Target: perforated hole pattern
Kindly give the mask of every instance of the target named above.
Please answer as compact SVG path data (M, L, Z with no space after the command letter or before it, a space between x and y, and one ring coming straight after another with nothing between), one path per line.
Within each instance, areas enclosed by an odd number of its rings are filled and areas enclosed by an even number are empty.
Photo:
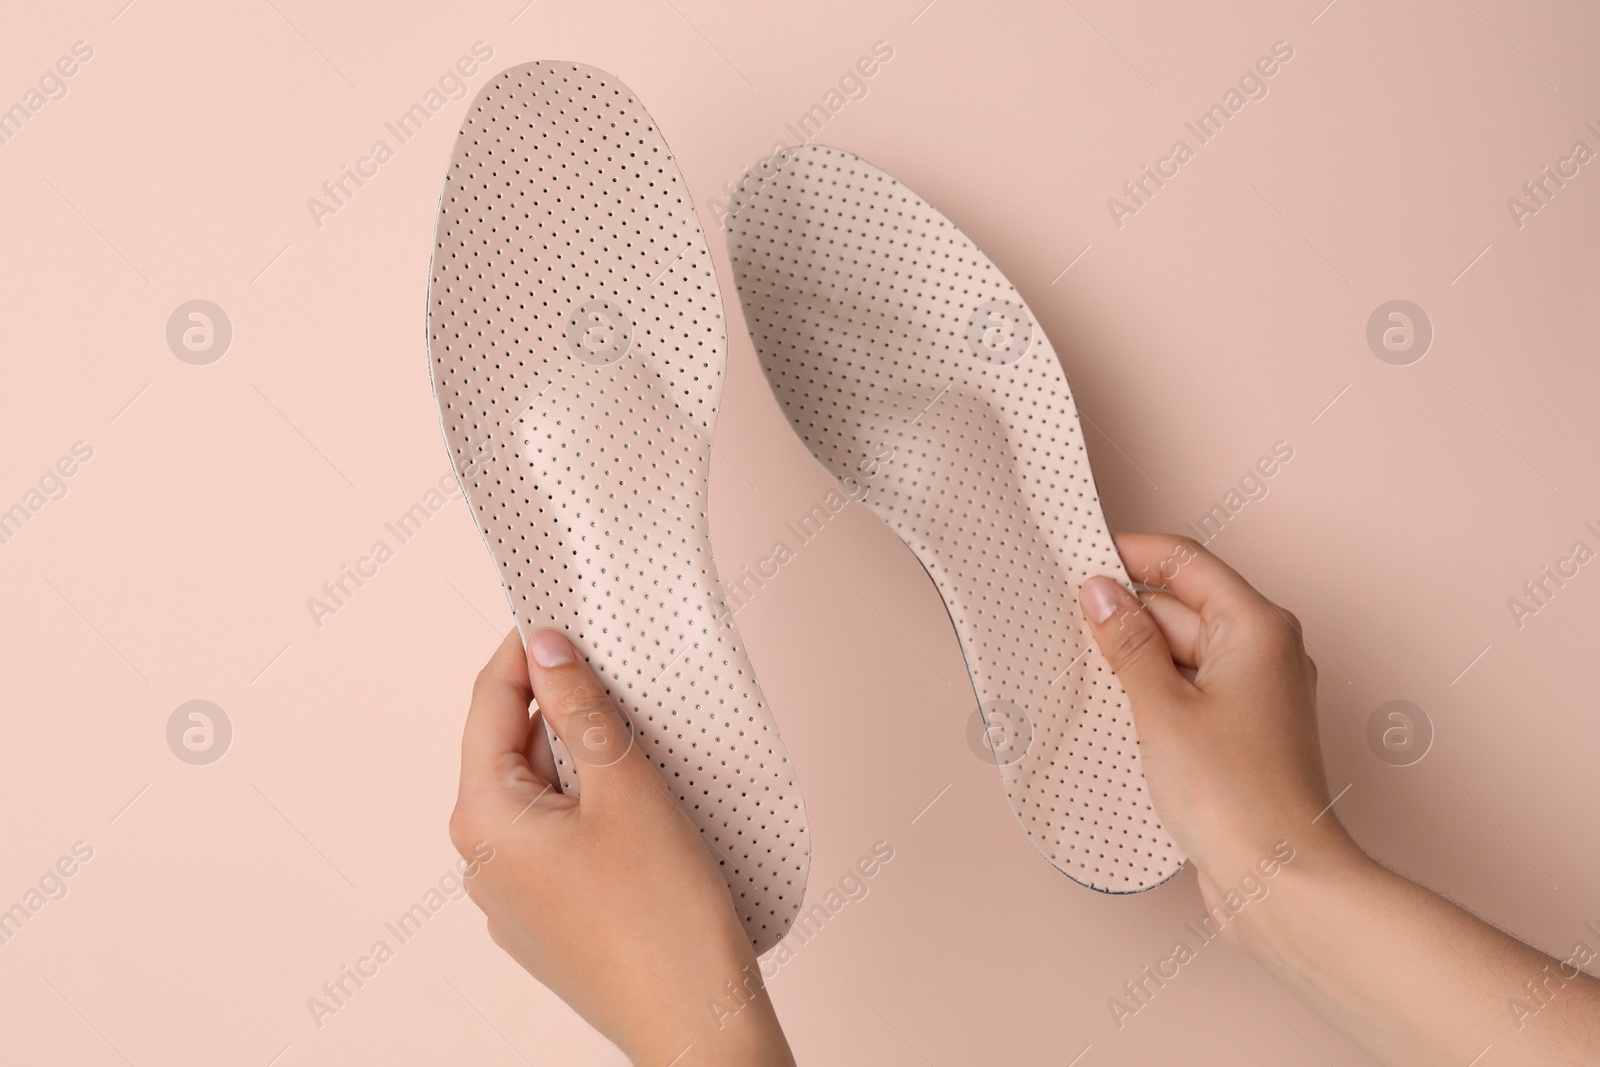
M798 913L810 859L805 814L793 773L723 599L710 553L706 501L714 416L726 353L725 323L709 250L674 160L650 117L626 87L601 70L571 63L540 62L509 69L487 84L469 109L449 164L436 231L429 304L429 336L434 389L449 449L486 544L496 561L523 638L545 625L562 629L588 658L690 819L713 845L749 935L759 952L775 944ZM577 791L571 754L554 740L565 791Z
M876 463L865 503L910 546L937 585L955 625L979 701L984 707L1014 704L1025 710L1034 737L1023 757L999 769L1011 806L1036 848L1057 868L1085 885L1108 892L1135 892L1157 885L1177 871L1184 859L1151 807L1125 692L1092 642L1077 606L1077 586L1094 573L1127 580L1097 499L1074 403L1055 353L1013 286L965 235L908 188L854 155L808 145L777 157L745 179L742 205L729 219L729 238L741 303L766 375L790 422L817 458L841 481ZM991 329L1002 356L975 343Z

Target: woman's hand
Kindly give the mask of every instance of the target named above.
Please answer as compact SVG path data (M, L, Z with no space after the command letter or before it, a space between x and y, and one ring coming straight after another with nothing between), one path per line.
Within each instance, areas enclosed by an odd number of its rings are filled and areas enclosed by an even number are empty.
M1316 669L1304 651L1299 623L1193 540L1160 534L1118 535L1117 545L1133 578L1156 590L1141 600L1109 578L1093 578L1081 588L1081 605L1103 652L1128 691L1138 731L1143 770L1160 819L1194 861L1212 922L1292 993L1380 1061L1397 1067L1600 1064L1600 982L1580 969L1596 957L1584 942L1547 956L1368 858L1347 835L1333 812L1322 766L1315 710Z
M515 630L508 635L475 682L463 740L459 797L449 825L452 841L464 857L482 858L485 842L494 854L468 882L470 895L488 916L488 932L496 943L641 1065L792 1065L792 1056L761 983L756 959L711 849L681 809L594 674L561 633L545 629L531 636L527 656ZM573 755L582 797L562 794L540 716ZM731 982L748 1004L731 1016L708 1005L728 1000Z
M1141 600L1110 578L1093 578L1082 586L1082 607L1103 653L1127 690L1136 720L1144 775L1164 825L1197 866L1208 906L1275 855L1274 848L1287 840L1301 865L1366 861L1328 807L1330 799L1321 757L1315 706L1317 670L1305 650L1298 620L1268 600L1219 559L1188 538L1151 534L1118 534L1115 542L1133 579L1151 589Z

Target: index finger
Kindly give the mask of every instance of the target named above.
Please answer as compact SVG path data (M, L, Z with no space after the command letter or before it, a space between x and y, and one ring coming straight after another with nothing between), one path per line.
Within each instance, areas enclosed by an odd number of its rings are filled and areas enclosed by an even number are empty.
M463 788L470 778L504 769L506 758L513 757L526 765L526 749L530 728L529 706L533 696L523 645L517 629L513 628L477 677L463 732L461 773Z
M1177 535L1150 533L1115 533L1113 539L1131 578L1144 584L1168 590L1182 602L1197 611L1231 607L1257 607L1267 604L1266 599L1240 575L1192 538Z

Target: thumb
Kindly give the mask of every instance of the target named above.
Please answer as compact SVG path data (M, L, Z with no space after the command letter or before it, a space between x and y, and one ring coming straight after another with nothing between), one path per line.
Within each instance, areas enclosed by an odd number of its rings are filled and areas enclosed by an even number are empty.
M632 722L615 704L600 681L567 638L555 629L537 630L527 641L530 679L535 700L547 724L573 757L584 799L597 798L621 779L631 778L649 765L638 745Z
M1169 647L1155 619L1146 606L1120 583L1105 577L1092 577L1080 589L1081 607L1101 651L1126 690L1136 712L1167 705L1183 696L1192 688L1176 667Z

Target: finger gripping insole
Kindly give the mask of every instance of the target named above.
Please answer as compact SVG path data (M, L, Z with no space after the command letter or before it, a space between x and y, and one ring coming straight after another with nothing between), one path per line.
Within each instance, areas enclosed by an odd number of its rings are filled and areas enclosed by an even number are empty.
M539 627L558 627L585 654L684 812L711 845L757 952L775 945L797 914L810 860L805 814L793 771L723 599L711 555L706 502L713 425L726 355L725 322L709 249L674 159L647 112L624 85L603 71L574 63L537 62L510 69L489 81L469 108L449 163L436 229L428 323L434 390L450 454L525 638ZM600 762L578 736L570 747L552 738L564 791L577 793L574 761Z
M1093 643L1078 609L1078 586L1095 573L1127 580L1100 509L1068 383L1050 343L1012 285L965 235L907 187L853 155L818 145L781 152L747 176L727 227L740 300L766 376L793 427L819 461L846 484L875 469L864 503L908 544L934 581L954 623L978 699L978 734L997 765L1013 810L1038 852L1075 881L1106 892L1137 892L1157 885L1177 871L1184 858L1155 815L1143 778L1128 697Z

